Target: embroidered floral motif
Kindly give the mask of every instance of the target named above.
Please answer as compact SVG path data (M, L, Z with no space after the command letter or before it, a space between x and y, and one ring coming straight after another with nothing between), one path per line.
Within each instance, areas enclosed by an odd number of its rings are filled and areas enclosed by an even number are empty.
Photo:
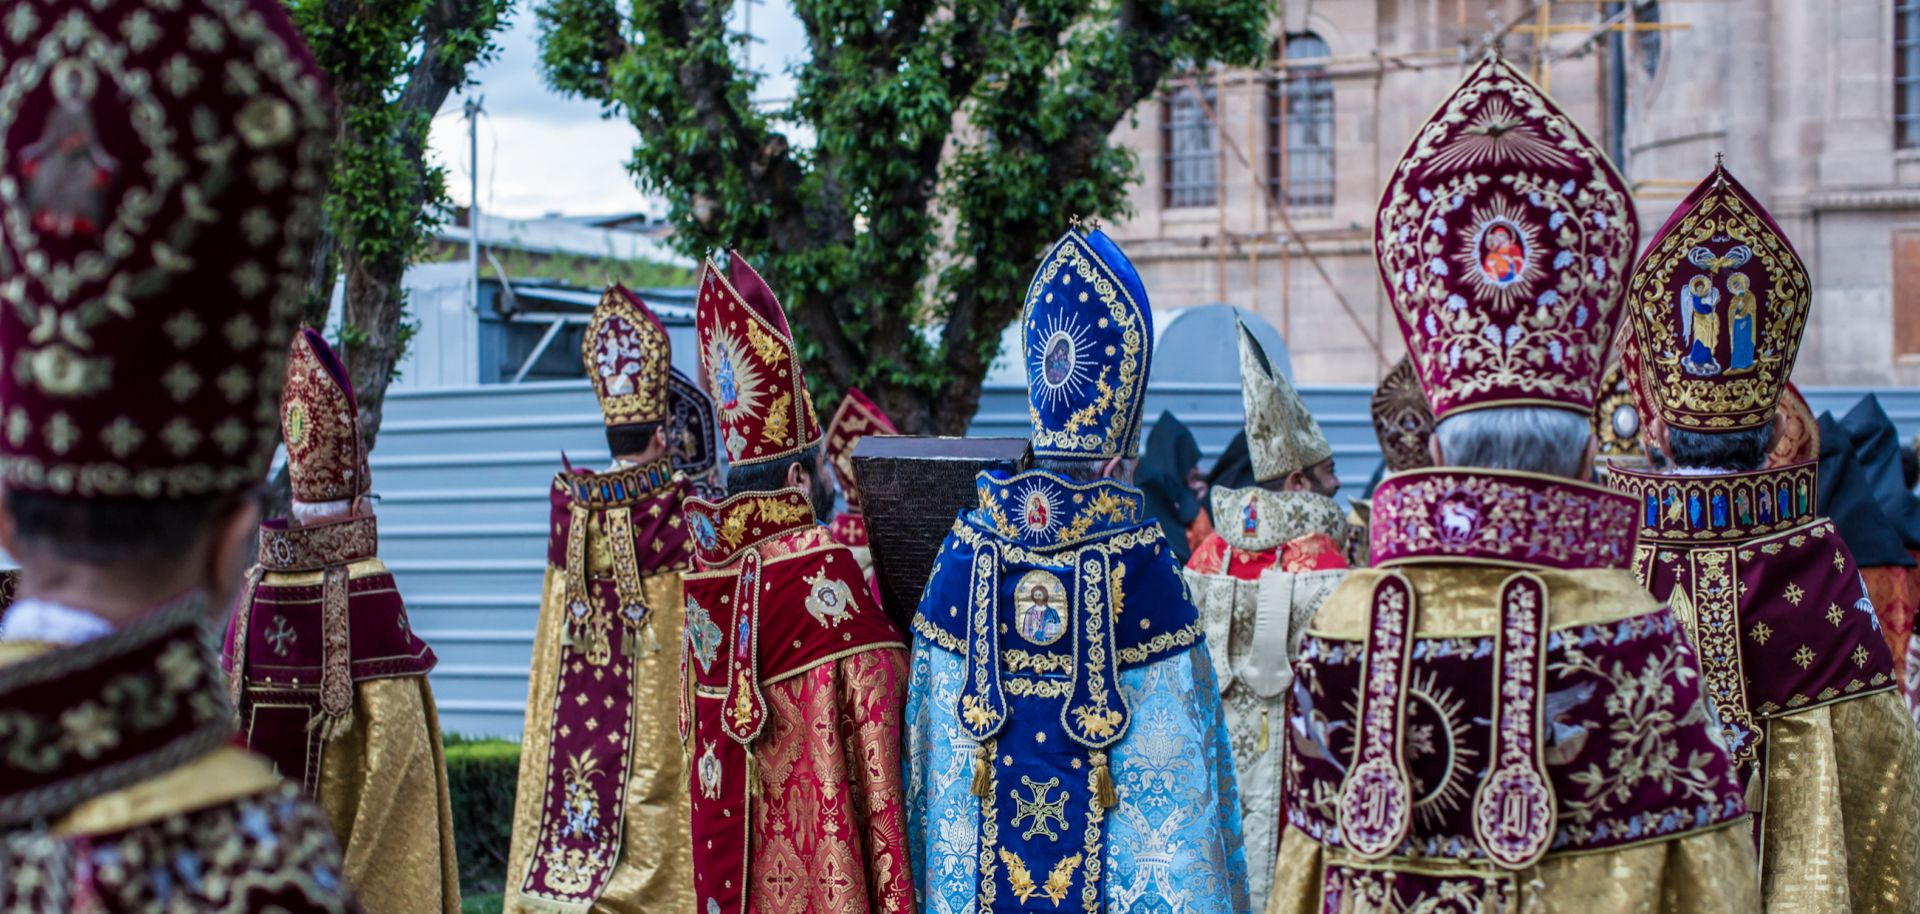
M1809 646L1802 644L1796 651L1792 657L1792 660L1803 669L1809 668L1816 658L1816 654Z
M1391 852L1411 829L1412 805L1411 786L1404 765L1403 700L1412 639L1414 590L1404 578L1390 575L1376 584L1371 609L1359 714L1357 763L1340 787L1339 820L1349 847L1364 859L1377 859Z
M1494 745L1495 768L1479 788L1474 801L1473 828L1476 839L1489 858L1507 869L1521 869L1533 864L1546 852L1555 830L1555 797L1542 763L1540 730L1546 659L1547 586L1534 575L1514 575L1502 585L1502 625L1496 640L1496 671Z
M1623 568L1628 565L1637 527L1632 500L1605 489L1555 478L1497 471L1436 468L1401 473L1381 483L1373 497L1371 517L1372 556L1376 566L1386 567L1399 562L1466 558L1567 569L1586 568Z

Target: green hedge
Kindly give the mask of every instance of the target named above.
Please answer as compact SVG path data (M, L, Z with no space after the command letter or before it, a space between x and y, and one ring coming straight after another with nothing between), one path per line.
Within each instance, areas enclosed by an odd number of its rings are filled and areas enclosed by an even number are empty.
M444 740L462 897L477 899L502 892L510 841L520 750L519 743L495 739L472 739L449 733Z

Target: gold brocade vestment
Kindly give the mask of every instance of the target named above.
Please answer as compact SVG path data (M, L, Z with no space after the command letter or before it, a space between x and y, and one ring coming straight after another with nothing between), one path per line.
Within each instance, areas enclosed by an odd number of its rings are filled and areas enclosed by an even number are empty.
M1670 601L1700 647L1707 687L1715 699L1747 787L1748 804L1757 815L1763 899L1768 914L1899 914L1920 911L1920 749L1920 732L1911 724L1861 571L1830 520L1817 514L1816 465L1812 462L1742 473L1680 476L1617 470L1608 482L1641 502L1643 527L1633 567L1654 596Z
M458 913L461 905L449 790L437 711L426 675L436 662L432 650L413 633L391 574L378 557L375 517L367 515L292 528L277 519L261 526L259 558L229 630L225 656L230 690L247 747L271 760L280 776L303 788L326 811L345 858L345 878L370 914Z
M694 911L686 764L675 721L682 680L678 645L685 615L681 576L692 562L680 506L690 487L663 462L600 473L561 473L553 482L549 556L535 641L506 885L506 911L633 913ZM583 799L595 810L595 847L575 848L562 812Z

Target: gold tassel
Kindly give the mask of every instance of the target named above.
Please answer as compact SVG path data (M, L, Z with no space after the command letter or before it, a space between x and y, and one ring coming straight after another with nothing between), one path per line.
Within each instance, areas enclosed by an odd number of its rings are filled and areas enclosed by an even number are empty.
M750 794L755 797L761 796L762 786L757 770L757 762L750 748L746 754L746 763L745 768Z
M977 797L985 798L990 795L991 787L991 762L990 753L987 745L983 743L976 748L974 770L971 788L972 794Z
M649 654L658 653L662 648L654 630L653 615L650 611L642 623L645 652Z
M1095 785L1095 799L1103 809L1111 809L1117 806L1117 793L1111 777L1106 754L1102 752L1094 752L1093 758Z
M621 643L621 648L623 656L630 658L634 658L636 645L633 630L629 627L623 627L623 633Z
M1265 753L1269 751L1270 745L1269 719L1270 711L1268 707L1263 707L1258 738L1257 749L1258 753Z

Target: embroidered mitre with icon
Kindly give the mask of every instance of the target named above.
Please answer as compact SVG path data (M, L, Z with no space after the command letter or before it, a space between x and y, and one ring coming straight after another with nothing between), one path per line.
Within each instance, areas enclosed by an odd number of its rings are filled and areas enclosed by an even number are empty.
M1815 460L1779 464L1769 455L1756 468L1680 466L1671 472L1614 470L1607 482L1634 499L1640 527L1634 568L1646 590L1670 603L1692 631L1723 736L1753 799L1763 901L1769 910L1793 907L1840 912L1894 910L1874 902L1882 887L1920 880L1920 833L1905 824L1920 818L1920 748L1865 573L1831 517L1821 514L1822 488L1846 480L1824 478ZM1724 166L1717 163L1651 241L1632 277L1630 310L1639 365L1633 381L1642 406L1676 433L1725 434L1763 428L1786 416L1776 447L1806 448L1808 432L1793 433L1795 404L1784 396L1811 306L1809 275L1779 226Z
M714 399L728 464L736 466L767 462L800 453L821 441L822 435L804 379L801 361L784 312L771 288L738 252L730 254L725 274L710 259L704 266L699 283L696 329L706 389Z
M1291 661L1308 621L1345 574L1353 528L1332 498L1312 491L1274 491L1266 487L1332 457L1332 447L1286 378L1274 372L1259 344L1243 324L1239 326L1242 384L1247 416L1247 438L1258 485L1235 489L1215 485L1210 494L1213 529L1188 561L1183 576L1199 612L1225 711L1239 789L1253 909L1263 911L1271 885L1281 820L1284 700L1292 680Z
M17 507L29 496L75 508L212 504L205 517L238 509L269 474L287 349L311 289L311 263L334 128L332 92L282 4L268 0L121 0L87 3L11 0L0 13L0 331L1 477ZM25 599L10 608L0 649L0 719L13 744L0 779L0 911L358 911L342 856L326 814L260 757L233 745L235 720L209 629L228 607L210 607L208 593L154 590L139 618L97 634L48 623L50 603ZM154 544L154 530L124 529L129 554ZM427 897L414 911L458 911L458 898ZM107 572L77 564L68 571L80 585ZM90 618L84 604L65 607L67 618ZM150 582L113 581L127 594ZM438 867L438 854L420 854L421 867ZM41 575L29 555L24 580Z
M1654 237L1632 277L1628 311L1640 355L1638 386L1656 415L1673 428L1687 431L1722 432L1755 428L1771 422L1797 355L1811 305L1811 284L1804 265L1783 232L1767 212L1724 166L1720 164L1692 191Z
M1229 914L1248 911L1247 866L1225 717L1198 612L1184 592L1174 554L1138 488L1108 479L1082 483L1052 473L988 471L977 477L978 506L959 515L943 544L914 619L914 663L908 715L908 792L914 880L929 910L1122 910L1154 898L1183 898L1188 911ZM1135 268L1106 234L1073 228L1046 252L1027 291L1022 315L1035 453L1093 464L1135 454L1152 344L1149 304Z
M852 551L832 539L805 491L743 491L723 500L688 499L683 508L698 570L687 577L679 722L690 770L694 911L717 914L769 911L828 914L845 910L911 912L915 906L907 859L902 734L908 658L904 636L876 602ZM730 280L708 262L696 316L702 342L701 368L717 401L731 461L752 463L797 454L820 440L801 367L786 335L787 321L771 291L736 253L730 257Z
M638 296L617 283L607 287L588 324L580 355L601 406L612 447L646 449L652 439L630 440L622 430L661 422L668 449L639 464L620 461L602 473L565 464L549 486L548 550L540 613L535 631L518 783L506 878L506 910L693 910L687 771L672 709L683 691L677 640L685 620L682 577L691 567L691 544L681 509L694 490L684 471L711 469L713 421L696 386L672 369L670 339L656 315Z
M246 747L272 760L280 775L315 798L341 829L338 837L348 854L346 876L369 911L458 910L458 878L448 785L437 713L426 675L437 665L434 651L414 632L392 575L378 556L377 520L366 498L372 484L353 391L341 361L318 331L304 327L290 345L279 413L295 503L333 508L322 519L272 518L260 524L257 565L251 569L228 631L223 660ZM432 864L398 869L377 863L402 857Z
M1641 592L1630 570L1636 531L1634 502L1581 480L1514 471L1436 466L1388 475L1373 493L1370 531L1372 568L1352 570L1316 613L1299 647L1283 730L1290 746L1272 912L1323 911L1358 903L1382 910L1473 911L1573 905L1591 911L1735 912L1757 910L1743 794L1700 681L1700 664L1679 616ZM1604 155L1544 92L1496 54L1477 64L1425 125L1393 171L1380 207L1376 255L1416 371L1439 419L1471 410L1525 405L1590 413L1618 320L1636 234L1631 195ZM1617 764L1622 753L1673 760L1672 775ZM1627 745L1606 734L1635 733Z
M599 404L604 423L609 428L667 422L671 415L669 392L670 346L665 326L637 295L618 283L609 284L593 312L582 340L582 357Z
M875 578L859 490L853 467L853 451L860 440L868 435L897 435L895 427L878 405L857 388L848 388L827 427L825 443L826 453L845 499L846 508L835 516L829 527L833 539L852 550L878 601L879 591Z

